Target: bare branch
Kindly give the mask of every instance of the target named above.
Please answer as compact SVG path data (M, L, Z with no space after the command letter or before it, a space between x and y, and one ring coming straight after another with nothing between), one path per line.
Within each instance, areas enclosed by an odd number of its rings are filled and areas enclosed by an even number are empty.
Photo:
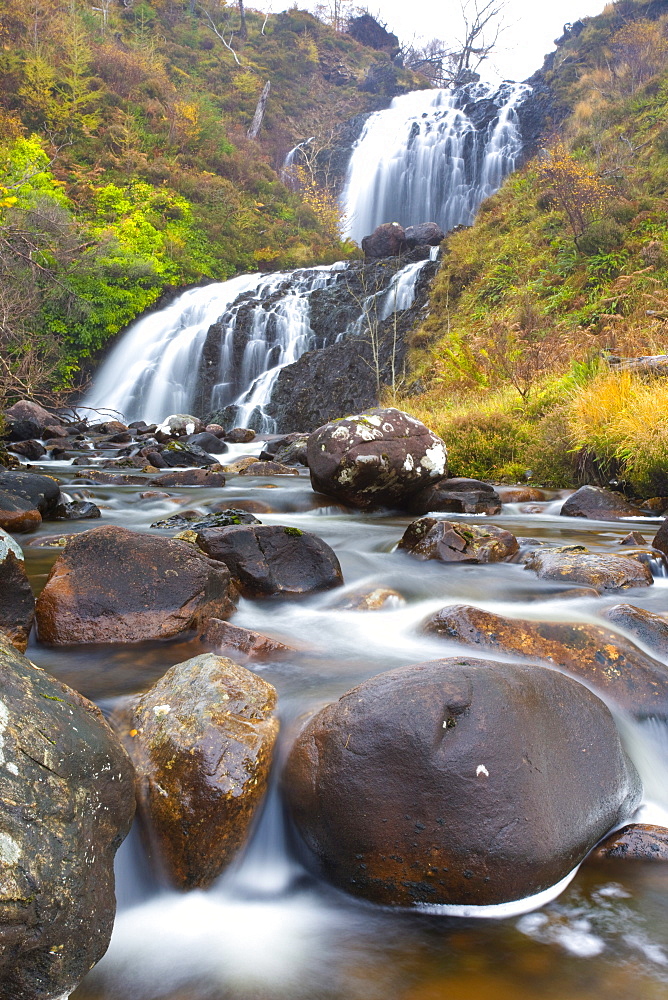
M230 42L227 41L223 34L216 25L211 15L207 9L201 5L197 5L197 8L203 13L207 20L209 25L218 39L222 42L226 49L231 52L237 65L241 67L242 65L234 49L231 44L233 37L233 31L230 35Z

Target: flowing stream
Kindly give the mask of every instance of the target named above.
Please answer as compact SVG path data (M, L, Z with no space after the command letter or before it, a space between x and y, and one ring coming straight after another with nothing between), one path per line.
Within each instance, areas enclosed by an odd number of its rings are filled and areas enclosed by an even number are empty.
M627 862L585 864L555 900L499 909L485 919L462 919L450 914L382 909L351 898L315 879L303 866L299 847L283 815L277 783L284 757L305 717L364 679L394 667L461 652L461 647L422 636L419 626L426 616L446 604L465 603L519 618L599 622L602 609L621 600L656 611L666 610L668 578L658 576L653 587L589 599L559 599L560 586L539 580L519 564L457 566L418 562L393 549L410 519L389 513L372 515L346 511L311 490L305 469L300 476L266 479L231 476L223 489L173 488L168 496L141 497L143 486L86 486L102 510L102 522L147 531L151 522L186 508L206 511L213 501L261 503L261 521L314 531L334 548L343 566L345 590L392 586L402 597L386 611L360 612L338 609L341 590L294 599L241 600L235 623L273 635L301 648L292 658L250 665L278 689L282 732L272 789L244 853L210 890L181 894L162 887L148 869L136 830L120 850L117 863L119 910L110 952L73 996L73 1000L438 1000L444 996L481 1000L607 1000L611 997L658 1000L668 992L668 865ZM33 642L27 653L34 661L109 709L118 697L147 688L170 666L202 651L198 639L122 647L48 648ZM549 493L529 514L513 503L491 520L519 535L563 544L584 543L593 551L615 551L630 525L561 518L559 495ZM667 731L659 722L641 725L619 717L626 744L645 780L649 818L664 824L668 804ZM31 580L38 591L58 552L34 545L54 529L46 523L25 547ZM73 481L74 469L50 464L46 470L59 476L71 497L82 491ZM657 522L636 521L631 525L651 537ZM72 522L67 530L85 530L87 523ZM451 518L485 523L485 518Z

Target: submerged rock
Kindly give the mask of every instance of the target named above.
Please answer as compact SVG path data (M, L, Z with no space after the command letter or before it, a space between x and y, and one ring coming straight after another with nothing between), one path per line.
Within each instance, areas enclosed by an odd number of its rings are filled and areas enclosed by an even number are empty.
M22 549L7 533L0 529L0 630L19 651L25 652L35 614L35 601L25 569Z
M668 667L644 653L629 640L603 627L590 624L524 620L508 618L467 605L454 605L442 609L427 619L423 629L429 634L491 652L528 657L534 662L541 660L567 670L619 705L622 709L639 718L655 716L668 721Z
M627 517L646 516L642 510L632 505L620 494L598 487L587 485L580 488L565 501L560 512L562 516L579 517L597 520L619 520Z
M631 824L611 834L591 853L590 860L594 861L625 860L654 861L668 861L668 829L658 826L638 824Z
M3 997L13 1000L45 1000L69 995L107 949L115 916L113 860L116 851L129 831L135 807L132 765L98 710L92 703L29 662L0 636L0 725L3 765L0 769L0 908L0 976Z
M535 571L540 578L582 584L593 587L600 591L649 586L653 584L653 576L647 565L630 557L613 554L590 553L583 546L538 549L528 553L524 560L526 570Z
M424 517L410 524L398 544L398 548L406 551L411 555L424 560L438 560L444 562L483 563L499 562L509 559L520 549L517 540L510 532L492 525L461 524L429 517Z
M278 655L295 652L294 648L286 645L270 637L218 619L210 619L200 640L216 650L226 649L240 653L252 659L263 659Z
M276 594L301 594L328 589L341 585L343 581L340 564L333 550L315 534L284 526L263 526L245 525L219 529L208 529L198 532L197 539L202 550L213 559L225 563L242 593L248 597Z
M199 627L210 617L224 618L234 610L229 572L225 566L208 558L194 546L182 541L133 532L117 526L103 526L72 537L53 567L45 587L37 602L38 633L41 641L56 644L137 642L150 639L165 639Z
M205 486L215 488L222 488L226 482L225 476L221 473L202 469L191 469L193 470L169 472L153 478L149 481L150 485L162 487L193 486Z
M632 633L634 637L654 651L663 658L668 658L668 620L662 616L629 604L619 604L605 610L604 614L607 619L618 627Z
M208 514L202 514L196 511L189 515L185 513L173 515L169 517L155 522L150 525L151 528L188 529L192 531L197 531L212 528L217 528L243 524L257 524L261 523L254 515L242 509L226 508L221 511Z
M317 714L294 743L283 778L285 796L298 829L326 877L342 889L381 904L410 905L418 903L491 904L520 899L548 888L566 877L610 828L632 815L642 795L638 775L623 751L611 713L589 689L563 674L529 665L457 658L404 667L369 679Z
M371 589L358 588L351 590L332 601L329 607L339 610L372 611L396 609L406 604L405 598L397 591L391 588L381 586Z
M381 505L404 506L422 489L446 477L447 454L444 442L419 421L394 408L381 408L329 423L318 429L309 437L307 455L313 489L355 506L368 507Z
M264 796L279 725L275 716L276 690L256 675L228 659L207 653L172 667L147 693L129 701L115 712L111 719L136 767L138 812L146 828L147 837L172 884L182 889L209 887L245 842L252 819Z

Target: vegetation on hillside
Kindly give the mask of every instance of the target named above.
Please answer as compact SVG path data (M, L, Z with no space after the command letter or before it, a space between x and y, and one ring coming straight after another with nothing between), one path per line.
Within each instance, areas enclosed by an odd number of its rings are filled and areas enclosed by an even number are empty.
M332 219L331 198L314 183L300 193L285 186L276 173L288 150L299 140L389 99L382 88L412 89L417 77L394 66L388 54L370 49L296 8L271 18L248 9L242 26L239 5L221 0L140 0L124 4L103 0L95 7L78 0L2 0L0 7L0 367L10 394L37 396L76 384L82 362L161 296L166 287L227 278L238 272L296 267L330 262L356 252L351 244L343 244ZM272 86L257 141L246 137L266 82ZM374 87L364 86L371 70L376 72Z
M635 3L625 0L578 24L562 43L543 76L559 102L573 111L536 157L483 206L475 226L448 237L444 264L434 286L428 317L413 336L412 364L417 387L426 390L401 402L436 427L450 444L453 473L516 479L526 474L547 485L572 485L582 477L621 481L639 495L668 492L668 426L663 416L664 382L616 372L606 359L668 352L668 2ZM584 420L599 398L616 402L609 421Z

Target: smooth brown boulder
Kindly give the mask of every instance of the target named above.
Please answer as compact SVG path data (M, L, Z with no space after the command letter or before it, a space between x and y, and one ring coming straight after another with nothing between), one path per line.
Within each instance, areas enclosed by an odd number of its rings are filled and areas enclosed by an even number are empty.
M430 512L443 512L494 515L501 511L501 499L495 488L486 483L472 479L452 478L443 480L420 491L407 505L408 512L415 515L424 515Z
M663 658L668 658L668 619L662 616L629 604L619 604L607 609L603 613L608 620L618 627L630 632L634 637Z
M135 642L152 639L165 639L199 627L210 617L224 618L234 610L229 572L225 566L208 558L194 546L187 543L158 536L136 533L117 526L103 526L72 537L53 567L45 587L36 602L38 633L41 641L54 644Z
M560 673L525 664L456 658L405 667L373 677L318 713L298 737L289 756L282 784L292 817L321 870L336 886L380 904L491 904L520 899L546 889L567 876L609 829L633 815L641 796L640 779L623 751L611 712L582 684Z
M498 486L496 489L502 503L515 503L542 502L546 500L545 492L535 487L503 486Z
M398 548L417 558L428 560L434 559L445 562L488 563L507 560L519 550L517 539L510 532L492 525L482 525L456 523L429 517L424 517L410 524L398 544Z
M668 556L668 519L665 519L659 528L652 542L653 548L657 549L667 556Z
M307 456L313 490L361 508L384 505L404 507L422 489L444 478L447 473L447 452L443 441L418 420L394 408L380 408L325 424L309 436L307 448Z
M41 430L52 425L56 425L60 422L57 417L50 413L43 406L28 400L20 400L5 411L5 416L17 421L33 421Z
M0 630L19 651L25 652L35 614L35 601L25 569L23 553L20 546L5 532L0 529Z
M257 461L249 464L240 470L239 474L249 476L280 476L284 475L295 476L299 476L299 471L292 467L273 461Z
M315 534L291 527L258 525L241 525L224 528L202 530L197 533L197 541L202 550L213 559L225 563L242 593L248 597L278 594L302 594L329 589L342 585L343 579L340 564L333 550Z
M580 678L634 716L640 718L654 716L668 720L668 668L644 653L630 641L606 628L589 624L523 620L504 617L467 605L455 605L442 609L428 618L423 627L427 633L490 652L527 657L534 662L542 660L566 670Z
M600 591L650 586L654 583L651 571L644 563L630 557L589 552L583 547L575 546L562 549L545 548L530 551L523 560L527 570L536 572L540 578L565 582L571 582L593 587Z
M400 224L395 222L380 224L372 234L364 237L361 244L362 250L367 259L379 259L394 256L398 256L406 252L411 248L406 236L406 232Z
M236 427L225 433L225 440L230 443L250 443L256 438L256 432L248 428Z
M113 860L117 849L129 831L135 809L134 780L132 765L96 706L27 660L0 635L0 727L1 743L0 799L0 995L7 1000L41 1000L68 996L107 950L115 913Z
M588 860L594 861L625 860L650 861L668 861L668 829L658 826L638 824L631 824L612 833L593 851Z
M215 880L245 842L252 819L265 794L279 722L275 716L276 690L261 678L228 659L208 653L172 667L147 693L129 701L115 711L111 720L136 767L138 809L148 837L171 883L182 889L206 888Z
M263 634L215 618L208 621L204 632L200 638L202 642L218 651L228 650L243 654L251 659L265 659L273 656L292 653L296 652L293 648L281 642Z
M0 473L0 528L13 533L31 532L39 526L43 518L54 517L61 500L59 483L50 477L21 471L3 470Z
M629 517L646 516L642 510L631 504L620 494L598 487L587 485L582 487L570 496L564 503L560 512L562 516L579 517L597 520L618 520Z

